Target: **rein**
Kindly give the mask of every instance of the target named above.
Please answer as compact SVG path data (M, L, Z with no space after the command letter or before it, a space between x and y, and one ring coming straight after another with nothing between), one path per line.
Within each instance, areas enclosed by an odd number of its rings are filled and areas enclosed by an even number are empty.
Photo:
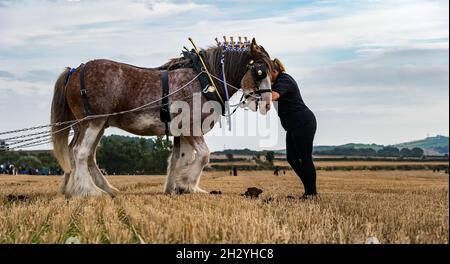
M226 79L225 68L225 48L222 48L221 57L221 61L222 77L224 88L225 99L226 115L227 120L229 129L230 132L231 130L231 115L235 112L237 108L237 106L235 109L232 114L230 114L229 96L228 92L228 88Z

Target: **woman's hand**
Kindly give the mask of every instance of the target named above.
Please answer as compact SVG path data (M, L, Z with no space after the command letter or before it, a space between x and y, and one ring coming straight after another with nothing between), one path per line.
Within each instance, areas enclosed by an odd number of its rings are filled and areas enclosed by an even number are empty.
M279 99L280 95L278 92L272 91L272 101L277 101Z

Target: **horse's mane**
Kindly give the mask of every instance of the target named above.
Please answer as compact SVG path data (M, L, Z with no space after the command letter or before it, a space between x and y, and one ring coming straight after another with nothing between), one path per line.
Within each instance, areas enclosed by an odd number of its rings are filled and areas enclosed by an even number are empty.
M240 81L246 72L248 63L251 59L258 63L263 63L268 66L268 70L272 72L272 62L269 55L262 46L259 46L259 52L252 56L250 49L246 51L225 51L225 74L228 82L236 86L240 85ZM214 46L200 51L210 73L218 78L222 76L221 60L222 56L222 47ZM156 69L162 70L174 70L180 68L190 67L190 60L183 57L169 59L171 60Z
M256 54L252 54L250 50L246 51L225 51L225 75L229 83L235 86L240 87L240 82L248 69L247 67L250 60L254 60L256 64L257 63L264 63L268 68L269 72L273 71L272 70L272 62L268 54L261 45L260 48ZM217 76L222 77L221 59L222 53L222 48L217 47L213 47L205 50L205 61L211 74Z

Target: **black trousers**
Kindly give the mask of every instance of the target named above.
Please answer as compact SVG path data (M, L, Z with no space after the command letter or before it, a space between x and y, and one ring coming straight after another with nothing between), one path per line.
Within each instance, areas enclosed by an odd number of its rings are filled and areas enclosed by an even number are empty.
M302 122L303 124L294 128L287 130L286 140L287 160L293 169L300 178L304 186L305 194L317 194L316 181L316 171L312 156L314 136L317 128L317 122L313 114L306 122Z

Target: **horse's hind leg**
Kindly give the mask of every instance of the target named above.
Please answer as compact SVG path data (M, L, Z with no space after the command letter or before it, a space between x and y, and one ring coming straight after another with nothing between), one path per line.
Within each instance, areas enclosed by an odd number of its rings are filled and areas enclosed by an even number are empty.
M67 185L69 181L71 173L72 173L73 169L73 164L72 160L73 158L71 153L70 155L71 165L71 171L64 171L64 179L61 186L60 185L60 190L62 194L65 194L66 192ZM69 146L70 152L72 152L73 146L72 147L75 138L75 136L70 143Z
M93 120L81 123L78 127L79 128L73 149L74 167L68 181L66 188L66 197L75 196L99 196L106 193L103 190L96 186L90 174L88 163L89 157L95 147L98 135L102 130L104 126L104 120Z
M60 185L60 190L63 195L64 193L65 195L68 182L69 182L70 176L75 167L75 163L73 155L73 148L75 144L78 133L78 127L76 126L73 127L74 133L74 135L70 143L69 144L69 157L71 168L71 170L66 172L65 170L64 175L64 179L61 186Z
M119 191L109 183L105 176L104 176L100 170L97 165L96 158L96 150L99 143L104 133L104 127L98 134L96 140L94 144L94 148L92 148L92 151L89 156L88 163L89 171L96 185L109 194L114 197Z

